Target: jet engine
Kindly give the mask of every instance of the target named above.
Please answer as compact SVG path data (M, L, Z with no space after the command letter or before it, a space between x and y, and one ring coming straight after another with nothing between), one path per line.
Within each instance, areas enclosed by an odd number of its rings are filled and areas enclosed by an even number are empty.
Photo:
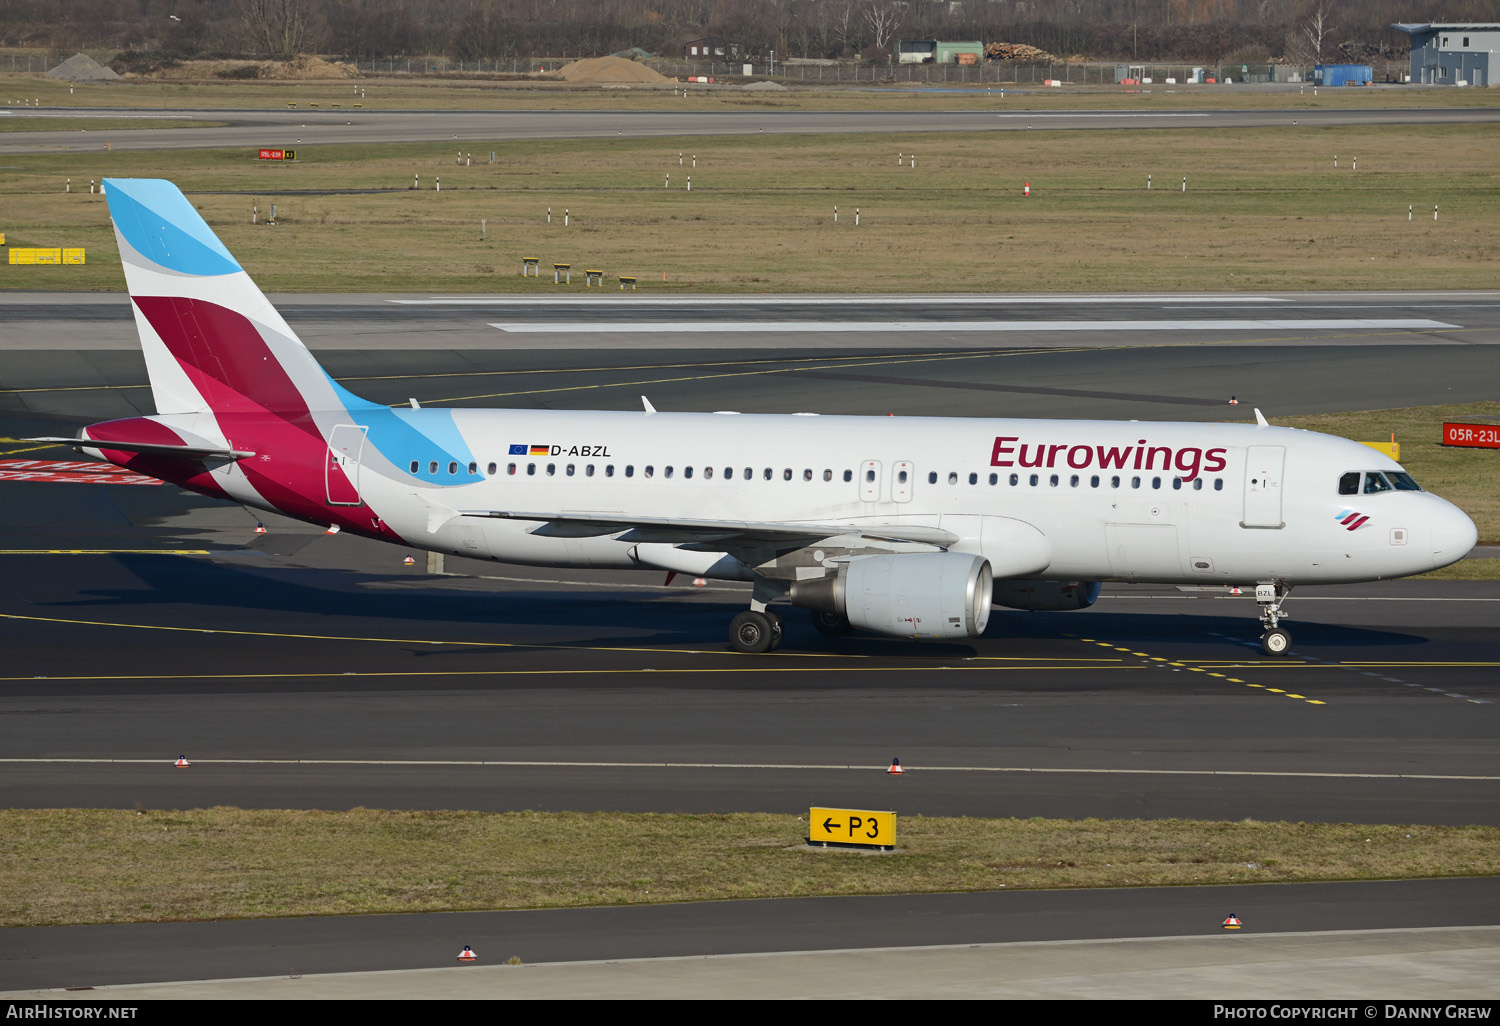
M979 637L989 619L992 578L989 562L981 556L951 551L859 556L850 560L834 574L820 579L794 582L789 593L793 605L845 617L851 626L887 635L915 638Z
M1084 609L1093 605L1099 596L1101 588L1100 582L1065 582L1018 579L994 580L992 601L997 605L1028 611L1058 611Z

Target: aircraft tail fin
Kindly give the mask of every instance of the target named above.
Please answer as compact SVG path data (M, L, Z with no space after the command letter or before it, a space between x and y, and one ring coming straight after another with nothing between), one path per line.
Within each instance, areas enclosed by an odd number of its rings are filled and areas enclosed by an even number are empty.
M150 179L105 179L106 194L158 413L274 413L284 415L335 405L364 404L334 383L177 186L170 181Z

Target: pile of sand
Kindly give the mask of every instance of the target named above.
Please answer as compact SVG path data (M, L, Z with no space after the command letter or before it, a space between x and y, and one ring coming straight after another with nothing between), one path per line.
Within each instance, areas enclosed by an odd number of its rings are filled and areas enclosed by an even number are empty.
M631 60L611 56L607 57L583 59L568 64L558 70L557 75L565 81L582 84L621 83L663 83L670 80L646 66Z
M766 80L761 80L743 85L742 89L748 91L788 91L788 87L780 83Z
M352 64L330 61L314 55L300 55L291 61L271 63L262 67L261 78L277 79L314 80L333 79L349 79L361 77L359 70Z
M327 80L349 79L362 77L354 65L325 60L320 57L303 55L288 62L270 62L235 60L187 60L140 75L132 75L128 77L153 80L194 81L220 79ZM255 74L243 74L245 68L255 68Z
M81 82L118 80L122 77L112 69L102 65L84 53L79 53L65 61L57 67L45 73L45 77Z

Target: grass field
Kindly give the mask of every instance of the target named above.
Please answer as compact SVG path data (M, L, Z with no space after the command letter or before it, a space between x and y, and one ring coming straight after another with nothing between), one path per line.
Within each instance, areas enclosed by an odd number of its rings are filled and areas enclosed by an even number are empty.
M87 246L86 267L0 267L0 289L118 289L123 285L102 199L62 187L106 176L159 176L177 180L264 289L291 291L561 292L551 281L519 278L522 255L633 276L651 290L780 292L1269 290L1492 287L1500 245L1500 170L1493 133L1464 126L1379 127L722 137L461 144L480 163L458 166L458 143L307 147L287 138L266 141L298 149L297 163L271 166L247 151L102 152L87 154L37 153L0 168L0 208L12 246ZM276 227L251 224L251 206L275 202L282 218ZM917 168L897 161L915 151Z
M227 122L145 117L136 118L115 116L107 117L16 117L0 117L0 133L54 131L100 132L171 128L193 128L224 127Z
M1500 873L1500 828L1375 826L1259 822L998 820L901 817L897 853L883 854L805 848L806 823L792 814L660 815L375 811L255 811L215 808L189 811L11 810L0 812L0 926L422 911L588 906L742 898L1013 889L1467 876Z

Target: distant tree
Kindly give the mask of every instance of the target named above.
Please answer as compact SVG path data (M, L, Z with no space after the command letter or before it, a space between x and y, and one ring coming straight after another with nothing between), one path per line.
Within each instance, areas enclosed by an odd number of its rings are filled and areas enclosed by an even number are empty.
M1325 41L1335 27L1329 18L1336 4L1335 0L1318 0L1308 15L1302 27L1312 51L1316 63L1323 63Z
M863 22L871 29L873 47L884 52L888 52L888 45L901 25L906 13L906 7L898 0L875 0L862 11Z
M240 17L250 35L252 46L260 52L271 57L289 59L302 52L307 39L308 17L304 0L239 0Z

